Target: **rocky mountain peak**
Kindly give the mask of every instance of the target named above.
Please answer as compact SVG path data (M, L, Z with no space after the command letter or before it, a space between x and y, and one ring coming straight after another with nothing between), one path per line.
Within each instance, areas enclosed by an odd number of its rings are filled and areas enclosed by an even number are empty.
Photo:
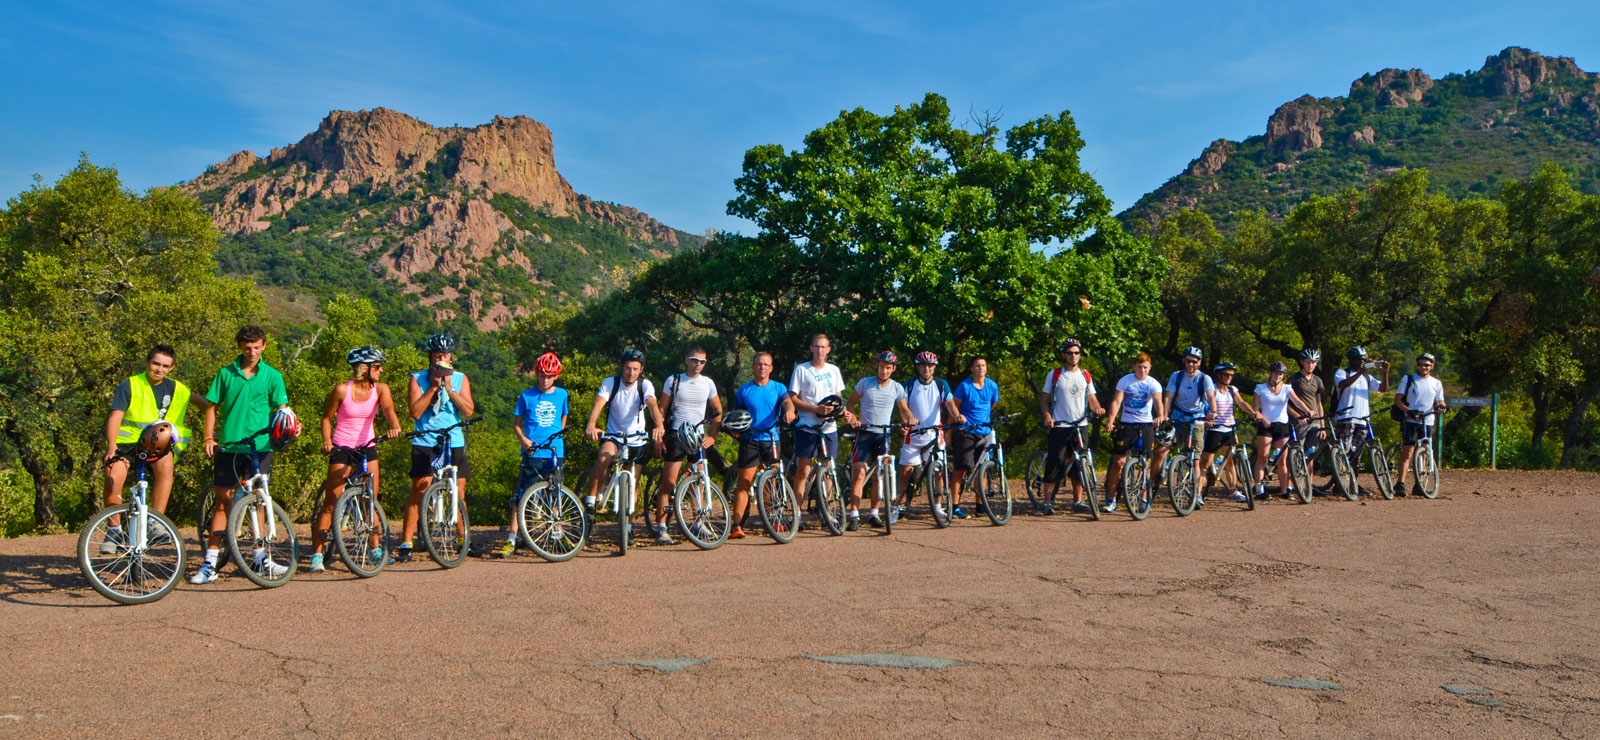
M1435 81L1421 70L1413 69L1404 71L1392 68L1388 68L1377 73L1364 75L1359 79L1352 82L1349 95L1353 98L1363 90L1369 88L1377 91L1379 107L1405 108L1416 102L1420 102L1425 94L1434 87Z
M1528 92L1537 86L1560 77L1587 79L1592 77L1577 66L1575 60L1569 57L1547 57L1537 52L1519 47L1508 47L1496 55L1487 57L1484 65L1476 74L1490 95L1520 95Z
M1266 134L1268 149L1273 152L1294 154L1320 148L1323 142L1320 122L1335 115L1327 102L1309 95L1305 95L1281 106L1269 117Z

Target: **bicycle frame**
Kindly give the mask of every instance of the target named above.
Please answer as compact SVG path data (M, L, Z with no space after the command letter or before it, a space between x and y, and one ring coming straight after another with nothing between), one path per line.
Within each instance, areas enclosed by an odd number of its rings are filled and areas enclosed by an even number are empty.
M136 470L136 482L129 490L128 503L130 510L128 517L129 521L126 526L130 551L136 554L143 554L148 548L148 528L149 512L147 500L149 484L146 478L147 472L146 460L135 454L133 464Z
M634 468L638 461L633 458L635 448L629 445L628 441L635 439L643 440L647 437L642 432L624 436L604 435L601 439L613 441L620 449L611 464L611 475L602 494L603 498L597 501L597 508L608 505L616 512L620 520L625 521L632 513L637 494L637 480ZM626 512L624 508L624 490L626 494Z
M273 501L271 497L269 483L269 474L261 472L259 466L259 456L257 451L252 450L251 454L252 476L240 484L235 493L235 502L243 495L254 493L259 496L260 504L266 515L265 534L260 519L260 512L252 510L250 518L253 537L257 540L276 540L278 535L278 524L273 509Z
M698 478L701 484L694 501L697 511L704 512L710 510L711 503L709 465L705 455L705 448L700 442L703 435L704 423L686 424L678 431L686 443L695 449L695 457L690 466L690 474Z

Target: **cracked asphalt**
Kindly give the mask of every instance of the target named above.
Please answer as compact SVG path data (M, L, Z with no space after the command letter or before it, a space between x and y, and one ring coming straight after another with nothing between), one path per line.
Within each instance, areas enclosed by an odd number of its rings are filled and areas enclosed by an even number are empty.
M361 581L341 571L299 575L283 589L259 590L239 576L178 590L154 605L118 608L87 588L72 561L73 534L0 542L0 738L127 736L282 737L870 737L1414 737L1581 738L1600 735L1600 475L1451 471L1439 500L1269 502L1252 513L1219 501L1183 520L1160 507L1146 522L1019 515L1004 529L974 519L937 531L926 518L903 523L891 536L867 530L837 538L810 530L788 546L755 535L706 553L687 545L639 548L620 558L598 547L569 562L475 560L448 572L423 559ZM807 658L877 653L961 661L939 671L838 664ZM1266 685L1261 679L1327 680L1343 689L1316 691ZM668 673L636 661L709 659ZM1445 684L1484 692L1457 696Z

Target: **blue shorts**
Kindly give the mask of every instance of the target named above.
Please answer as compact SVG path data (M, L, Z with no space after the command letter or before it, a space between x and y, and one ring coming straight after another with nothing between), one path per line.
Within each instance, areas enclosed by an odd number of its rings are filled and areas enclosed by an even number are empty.
M832 459L836 457L838 449L838 432L820 433L816 430L797 430L794 435L795 455L796 459L808 459L818 457L818 445L825 437L827 458Z
M548 457L536 458L529 458L523 457L519 467L519 473L513 488L510 498L511 505L515 506L527 488L539 480L550 476L561 461L557 459Z
M879 455L888 454L890 447L889 437L884 433L864 431L858 432L853 448L852 461L872 464Z

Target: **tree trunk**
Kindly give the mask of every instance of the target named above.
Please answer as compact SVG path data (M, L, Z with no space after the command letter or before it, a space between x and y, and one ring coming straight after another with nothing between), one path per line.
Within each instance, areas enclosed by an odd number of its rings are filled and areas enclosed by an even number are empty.
M1563 450L1558 467L1567 468L1575 467L1581 439L1586 426L1585 419L1589 408L1600 396L1600 382L1585 389L1580 396L1573 404L1565 426Z
M1534 407L1532 418L1531 445L1534 450L1542 451L1544 443L1544 438L1549 426L1549 418L1550 396L1546 389L1544 381L1540 380L1535 383L1530 394L1530 398Z
M15 420L8 420L5 425L4 432L18 450L19 459L24 469L34 480L35 493L34 516L36 527L42 530L54 526L57 522L52 474L52 467L35 444L31 443L18 425Z

